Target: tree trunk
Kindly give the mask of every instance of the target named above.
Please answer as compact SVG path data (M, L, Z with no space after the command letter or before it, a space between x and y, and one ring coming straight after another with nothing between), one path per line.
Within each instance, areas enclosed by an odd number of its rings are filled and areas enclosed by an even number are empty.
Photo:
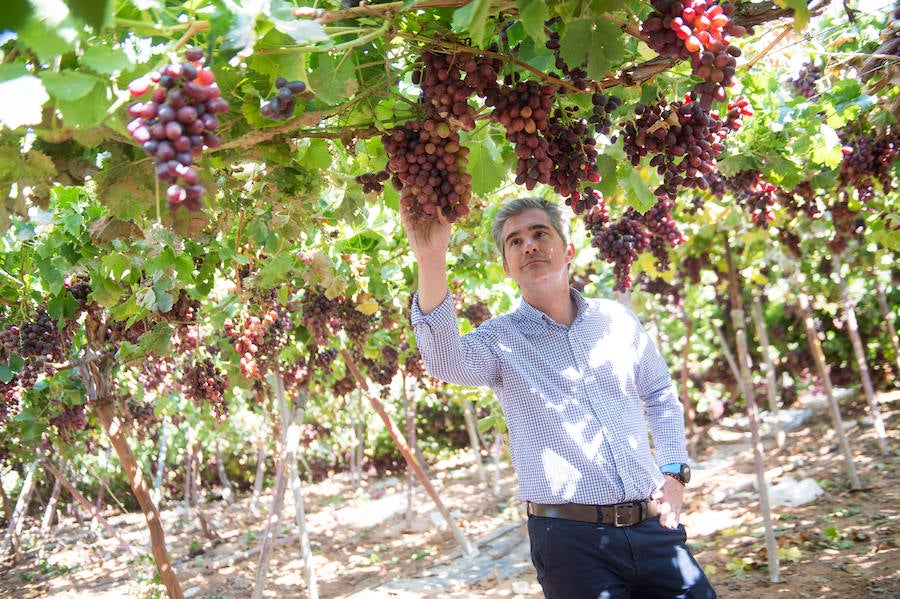
M305 508L302 490L302 484L295 459L291 466L291 488L295 503L295 517L298 529L301 553L304 563L304 574L309 599L318 599L317 577L312 562L312 553L310 540L306 523ZM305 411L308 399L308 388L301 386L292 405L290 423L294 431L289 430L288 436L296 435L299 443L300 432L305 415ZM299 450L294 455L299 456Z
M805 322L808 344L823 386L832 419L832 424L838 437L840 446L844 456L852 490L858 490L862 488L855 466L851 449L844 429L843 422L839 407L832 388L829 371L816 329L812 312L807 295L802 292L798 292L798 303Z
M725 237L725 247L731 304L731 318L735 333L740 373L739 384L743 387L754 455L755 468L759 490L760 504L764 525L770 583L781 582L779 557L771 516L771 512L765 475L764 452L759 433L758 410L753 384L751 371L752 363L748 348L745 329L746 316L743 308L742 293L727 236Z
M765 367L769 396L769 409L772 417L777 448L784 448L786 441L786 436L781 426L779 418L779 394L774 363L772 356L772 349L769 341L767 329L763 315L761 300L758 295L754 293L751 307L751 311Z
M477 425L475 417L474 403L464 398L462 407L467 430L469 435L471 449L477 470L479 481L482 485L486 483L486 479L481 456L481 448L477 431Z
M155 504L160 505L163 496L162 489L162 485L165 468L167 449L169 424L167 419L163 419L160 427L159 450L158 448L156 471L154 479L154 484L151 496Z
M415 396L411 401L408 391L406 376L404 372L401 377L401 386L404 411L406 422L407 437L412 444L416 434L415 409ZM408 468L406 475L407 506L406 511L406 519L407 529L411 530L413 525L414 513L414 497L415 477L412 468Z
M404 457L409 467L413 469L420 483L431 498L440 513L447 523L454 537L460 545L465 555L471 557L479 554L476 546L470 543L459 528L437 493L403 436L390 417L380 400L369 391L367 382L360 372L355 362L346 350L341 350L346 366L357 381L367 398L370 404L382 420L401 453Z
M295 458L299 445L301 433L301 425L293 419L299 414L301 418L305 402L300 410L294 409L290 415L288 412L281 375L277 372L272 375L276 399L282 422L281 453L276 472L276 476L268 522L261 546L252 595L252 599L261 599L264 589L271 554L280 526L280 517L283 506L283 501L292 465L295 469ZM311 599L317 598L316 581L308 555L306 555L307 583ZM294 499L302 502L302 497L298 489ZM306 531L304 519L301 529L301 539ZM305 551L309 551L308 538ZM301 540L301 546L305 543Z
M257 444L257 459L252 498L251 501L251 510L254 515L258 514L260 501L264 483L266 465L267 451L267 441L265 436L259 435L256 440Z
M863 389L868 402L870 414L881 454L885 456L889 454L886 429L883 417L877 399L876 399L855 313L855 303L850 300L845 280L842 273L841 262L838 254L833 254L833 269L838 279L844 313L848 331L856 359L858 371Z
M92 516L107 532L110 537L118 540L122 548L132 555L138 555L134 548L117 532L101 514L93 504L78 491L75 487L46 457L43 461L44 467L54 476L57 482L62 484L73 498L79 504L89 511Z
M13 508L11 504L10 500L3 486L2 481L2 476L0 476L0 498L2 498L2 502L3 506L4 516L8 523L10 521L13 513Z
M101 357L91 361L86 361L78 366L79 374L86 389L89 402L94 408L129 480L132 490L146 520L151 540L152 550L159 575L170 599L183 599L183 593L169 557L159 513L150 495L149 487L138 465L133 452L123 432L124 425L115 413L113 405L113 386L111 377L112 359L105 351L107 324L102 313L89 314L85 322L87 345L85 349Z
M501 469L502 443L502 436L500 432L496 432L494 440L492 450L494 461L492 494L496 497L500 497L501 485L500 487Z
M193 506L195 514L200 522L201 530L206 538L216 543L220 542L220 538L216 530L210 523L203 508L204 501L201 497L200 492L202 485L200 469L202 462L202 451L200 443L193 439L194 446L192 462L191 482L189 487L191 502Z
M55 478L51 495L47 504L42 519L39 533L40 541L39 557L43 559L45 555L46 538L54 519L57 515L57 504L61 489L61 485L59 480Z
M878 302L893 350L894 354L894 361L896 368L896 373L895 378L900 376L900 342L894 324L894 316L892 311L888 306L885 293L883 287L876 278L874 281Z
M14 509L6 532L0 545L0 560L4 559L11 547L17 545L17 540L21 533L25 515L28 505L30 504L34 489L34 473L38 460L37 458L26 468L26 475Z
M215 446L216 454L217 472L220 483L222 487L222 496L226 504L232 504L234 500L234 494L232 485L227 475L224 463L223 454L220 443L217 439Z

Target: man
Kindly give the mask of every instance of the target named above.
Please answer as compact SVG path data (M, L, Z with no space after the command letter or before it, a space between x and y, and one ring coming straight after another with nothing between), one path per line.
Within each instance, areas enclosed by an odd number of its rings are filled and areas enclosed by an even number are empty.
M675 392L667 366L637 318L628 308L614 301L587 299L569 286L568 266L576 253L561 207L538 198L521 198L501 207L491 228L506 274L519 285L522 304L510 313L490 319L472 332L461 337L447 284L446 256L452 227L446 220L414 221L406 211L403 215L409 242L419 266L419 284L412 310L412 321L420 353L431 375L450 383L493 388L508 424L511 456L519 484L518 498L527 502L531 555L546 599L715 597L715 593L685 544L686 534L679 520L685 484L690 480L683 424L683 408Z

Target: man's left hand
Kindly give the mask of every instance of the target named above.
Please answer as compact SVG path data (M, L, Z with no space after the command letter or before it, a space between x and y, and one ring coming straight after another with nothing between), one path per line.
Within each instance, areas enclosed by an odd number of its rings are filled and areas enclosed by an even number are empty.
M665 477L665 483L662 489L652 497L659 500L660 506L659 522L663 527L673 529L678 527L679 523L685 488L680 482L669 477Z

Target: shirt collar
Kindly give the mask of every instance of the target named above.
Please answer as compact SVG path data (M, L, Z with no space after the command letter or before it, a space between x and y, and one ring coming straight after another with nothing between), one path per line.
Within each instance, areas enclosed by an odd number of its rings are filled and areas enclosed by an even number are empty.
M511 315L523 328L526 332L527 330L538 331L543 330L552 325L561 326L537 308L535 308L522 298L518 307ZM583 295L575 289L570 287L570 297L576 302L576 316L572 326L583 316L588 306L587 302Z

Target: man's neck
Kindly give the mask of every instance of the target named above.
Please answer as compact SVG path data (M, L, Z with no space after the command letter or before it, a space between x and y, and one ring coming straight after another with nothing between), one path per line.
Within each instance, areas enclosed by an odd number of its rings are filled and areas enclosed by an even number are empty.
M577 307L575 302L571 295L569 287L555 289L550 293L537 295L531 294L523 294L523 299L536 309L542 312L557 323L562 324L568 327L574 322L577 311Z

